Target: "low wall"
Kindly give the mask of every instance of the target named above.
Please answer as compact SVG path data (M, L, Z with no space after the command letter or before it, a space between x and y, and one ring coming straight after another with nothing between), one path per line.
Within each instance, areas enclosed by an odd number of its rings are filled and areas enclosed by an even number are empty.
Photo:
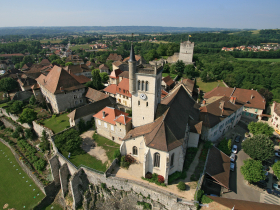
M69 172L67 164L64 164L59 170L60 183L61 183L62 194L64 197L67 193L68 189L68 180Z
M11 113L7 113L6 110L7 109L1 108L0 109L3 115L6 115L4 116L9 117L14 121L20 125L25 128L29 128L28 129L32 128L32 126L26 123L23 123L23 124L17 121L19 118L18 116Z
M106 170L105 175L106 177L110 176L113 169L117 164L118 160L117 158L115 159L114 159L110 167Z
M32 124L33 124L33 128L37 135L37 136L42 137L42 133L45 129L46 134L49 136L53 136L54 134L51 129L48 128L44 126L37 123L38 122L33 121Z
M3 117L2 116L1 120L4 124L6 128L10 128L14 130L15 131L16 130L16 126L8 120Z
M46 195L45 188L43 185L33 173L32 175L32 171L30 171L28 167L21 161L20 162L19 157L18 155L10 145L2 139L0 137L0 141L9 148L15 157L16 160L21 167L24 171L34 182L45 195Z

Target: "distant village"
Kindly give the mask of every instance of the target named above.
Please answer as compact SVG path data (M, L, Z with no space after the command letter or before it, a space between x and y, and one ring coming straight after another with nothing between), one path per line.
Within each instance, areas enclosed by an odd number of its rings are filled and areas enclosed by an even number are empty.
M246 47L245 45L240 46L236 47L232 47L228 48L229 47L224 47L220 50L225 51L232 51L236 50L240 51L244 51L261 52L267 52L271 50L274 50L275 51L280 49L280 45L276 43L277 44L263 44L262 46L258 46L250 45Z

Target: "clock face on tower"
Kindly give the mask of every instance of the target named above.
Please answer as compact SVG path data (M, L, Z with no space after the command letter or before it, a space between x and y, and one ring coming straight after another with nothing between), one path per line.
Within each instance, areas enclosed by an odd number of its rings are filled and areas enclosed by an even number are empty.
M142 93L141 92L140 97L143 101L144 100L147 98L146 94Z

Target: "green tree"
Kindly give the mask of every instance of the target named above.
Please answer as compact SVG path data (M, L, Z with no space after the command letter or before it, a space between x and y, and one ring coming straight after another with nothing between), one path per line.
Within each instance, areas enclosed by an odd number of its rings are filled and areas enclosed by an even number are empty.
M219 143L218 148L218 149L225 153L225 154L230 155L231 153L231 141L232 140L228 140L225 138ZM230 141L230 148L229 145L229 141Z
M250 122L248 126L249 131L255 135L259 134L263 134L270 137L271 136L273 135L274 129L267 124L268 123L258 122Z
M0 81L0 91L7 92L11 91L18 87L18 83L13 79L9 77L4 77L6 78L2 78Z
M32 95L29 101L30 104L33 105L36 103L36 99L34 95Z
M43 171L45 167L46 163L46 161L42 159L37 160L34 164L33 164L36 170L41 171Z
M241 166L241 172L243 175L245 180L246 180L251 183L252 182L257 182L265 179L265 172L263 169L262 162L258 160L256 160L248 159L243 161L245 165Z
M18 120L21 123L32 123L32 120L33 122L36 118L37 120L37 114L33 109L29 108L25 108L21 114Z
M101 73L100 74L101 80L104 84L105 83L109 80L109 77L107 73L105 72Z
M193 77L195 70L195 69L194 65L186 65L185 70L184 68L184 73L189 76Z
M185 64L182 62L184 61L178 60L175 64L176 67L175 68L177 72L183 73L185 68Z
M258 160L264 161L270 159L274 156L274 144L272 140L267 136L262 134L257 134L259 135L255 135L252 137L247 139L243 142L242 143L242 147L245 153L249 155L252 158Z
M64 66L75 65L71 62L68 62L64 64L66 65Z
M16 113L20 113L22 111L23 107L23 105L24 105L22 101L16 100L17 101L12 101L11 105L8 107L7 111L9 112Z
M99 70L93 70L92 73L92 84L94 89L99 90L103 88L103 86L101 82L101 78L100 75Z
M274 173L278 179L279 181L280 177L280 161L277 161L277 162L273 164L272 168Z
M163 68L163 73L169 73L170 71L170 66L167 64L165 64Z

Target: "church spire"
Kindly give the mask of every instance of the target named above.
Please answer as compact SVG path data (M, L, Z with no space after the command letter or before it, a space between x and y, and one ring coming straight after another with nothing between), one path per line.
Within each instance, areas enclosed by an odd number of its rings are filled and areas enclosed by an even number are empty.
M131 46L130 57L128 61L131 62L135 62L136 61L135 56L133 45L133 32L132 35L132 39Z

